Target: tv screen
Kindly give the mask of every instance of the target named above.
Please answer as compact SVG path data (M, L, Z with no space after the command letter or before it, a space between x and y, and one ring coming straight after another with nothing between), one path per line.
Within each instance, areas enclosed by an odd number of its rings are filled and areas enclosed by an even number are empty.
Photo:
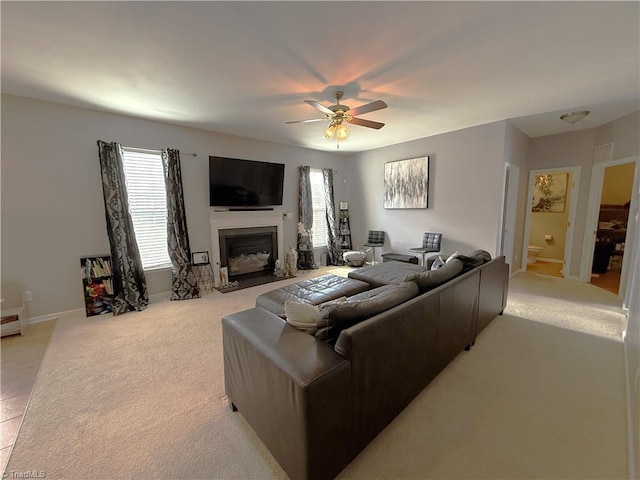
M222 157L209 156L209 165L210 206L231 207L262 207L282 205L284 173L284 164Z

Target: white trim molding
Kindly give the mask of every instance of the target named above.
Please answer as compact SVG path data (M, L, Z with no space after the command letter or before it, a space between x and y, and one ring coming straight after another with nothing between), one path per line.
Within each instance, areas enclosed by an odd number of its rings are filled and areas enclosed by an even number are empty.
M256 211L213 211L209 213L211 240L211 244L210 261L214 272L215 286L219 286L220 241L219 243L219 230L224 229L264 227L277 227L278 249L278 259L284 259L284 232L283 228L284 224L284 211L258 210Z

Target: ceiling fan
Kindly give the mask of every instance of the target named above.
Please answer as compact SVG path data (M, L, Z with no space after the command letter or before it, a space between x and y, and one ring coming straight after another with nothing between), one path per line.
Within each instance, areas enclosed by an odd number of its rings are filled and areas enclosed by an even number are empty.
M332 139L335 137L338 142L345 139L348 136L349 132L346 126L347 123L375 129L380 129L385 125L384 123L358 118L355 116L386 108L387 104L380 100L375 101L352 109L346 105L340 104L340 100L345 93L341 91L337 91L332 94L337 104L326 107L318 102L313 100L303 100L308 104L316 108L325 114L325 118L319 118L295 121L288 121L287 124L298 123L304 123L330 120L330 123L323 135L328 139Z

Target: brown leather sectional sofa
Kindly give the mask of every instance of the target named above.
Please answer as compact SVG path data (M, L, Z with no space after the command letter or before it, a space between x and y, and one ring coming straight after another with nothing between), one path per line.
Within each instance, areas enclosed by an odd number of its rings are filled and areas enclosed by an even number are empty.
M472 268L441 285L423 293L416 292L412 298L341 331L334 346L293 327L276 314L259 307L225 316L222 320L225 380L225 389L233 410L238 409L288 475L294 479L327 479L335 477L381 431L407 406L418 393L464 349L471 346L480 332L506 305L508 270L503 257L498 257L480 266ZM399 267L391 262L372 267L368 274L376 278L386 268ZM387 276L387 286L404 277L405 273ZM366 267L352 273L366 280ZM393 293L393 287L381 287L385 294ZM401 287L406 295L408 290L405 285Z

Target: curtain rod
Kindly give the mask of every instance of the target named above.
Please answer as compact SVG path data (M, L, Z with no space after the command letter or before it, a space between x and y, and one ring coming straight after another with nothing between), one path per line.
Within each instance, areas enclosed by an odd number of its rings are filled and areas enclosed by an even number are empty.
M161 150L151 149L147 149L136 147L123 146L121 147L129 150L143 152L151 152L156 153L161 152ZM199 154L195 153L184 153L179 150L181 156L186 155L195 157Z
M309 167L318 170L322 170L326 168L324 167L319 167L321 168L315 167L311 167L311 166ZM338 171L337 169L333 169L328 167L325 167L331 170L335 173L338 173ZM299 167L308 166L306 165L299 165Z

